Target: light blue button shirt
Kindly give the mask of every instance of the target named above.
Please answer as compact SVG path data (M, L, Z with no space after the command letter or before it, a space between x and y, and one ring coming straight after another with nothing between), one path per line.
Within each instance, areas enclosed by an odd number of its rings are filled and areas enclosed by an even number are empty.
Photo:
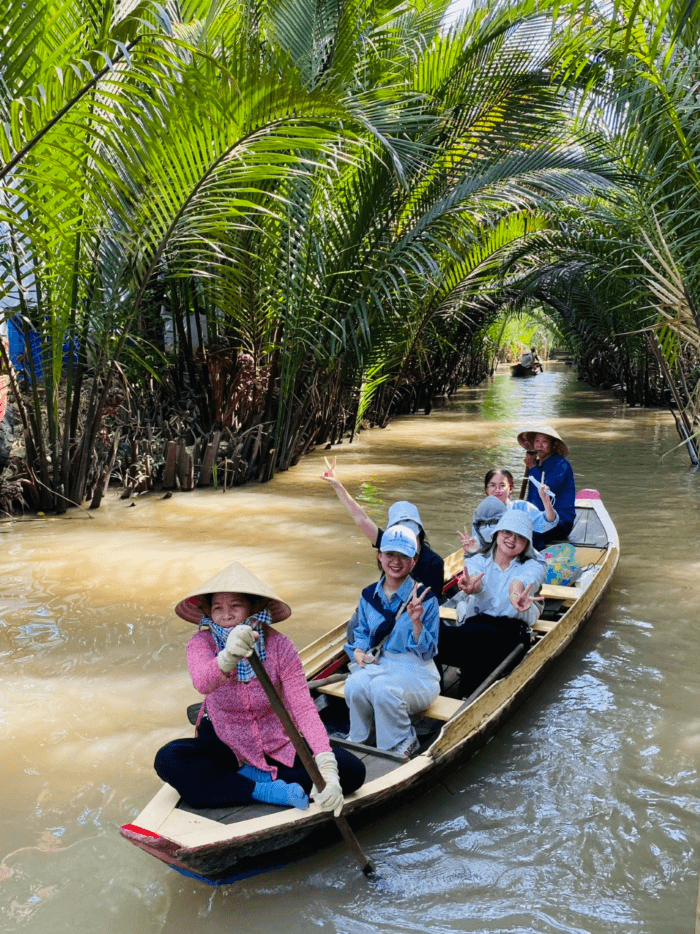
M510 600L509 589L512 582L518 580L526 587L532 583L531 595L535 596L543 582L546 572L546 563L533 559L528 559L522 563L516 558L512 559L507 569L503 570L498 566L491 555L476 554L465 559L464 565L470 575L485 573L482 582L482 590L474 595L474 614L483 613L496 617L510 617L520 619L531 624L536 621L542 611L540 603L534 603L526 613L518 613Z

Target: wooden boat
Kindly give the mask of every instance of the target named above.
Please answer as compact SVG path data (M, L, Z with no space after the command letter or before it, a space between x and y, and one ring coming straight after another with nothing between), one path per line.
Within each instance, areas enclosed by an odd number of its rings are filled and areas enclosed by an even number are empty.
M409 760L372 747L340 741L364 759L368 773L364 786L346 798L344 814L355 829L432 787L446 771L475 753L537 685L584 624L608 586L620 555L617 532L596 491L584 491L576 498L577 519L569 540L575 544L577 560L584 571L579 584L560 586L544 585L545 609L534 628L536 641L521 658L499 668L472 697L465 700L453 694L458 672L448 669L445 675L446 689L416 723L420 741L419 751ZM164 785L133 823L121 827L123 837L177 870L211 884L223 884L286 864L339 838L332 819L314 803L305 811L253 803L225 809L192 809L185 805L171 786ZM342 650L346 637L345 622L300 652L320 714L330 732L347 719L343 682L333 679L348 661ZM446 581L461 573L463 557L461 550L446 561ZM454 610L441 609L441 615L454 618Z
M525 366L521 363L517 363L511 366L511 376L516 377L527 377L536 376L539 370L531 366Z

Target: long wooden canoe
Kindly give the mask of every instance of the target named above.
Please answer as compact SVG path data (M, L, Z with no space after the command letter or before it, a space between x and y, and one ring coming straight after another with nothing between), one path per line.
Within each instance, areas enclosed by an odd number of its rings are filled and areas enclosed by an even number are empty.
M517 363L511 366L511 375L514 377L529 377L536 376L539 370L531 366L526 366L520 363Z
M583 491L576 500L577 521L570 536L583 572L579 583L567 587L544 585L545 609L534 628L536 640L529 650L468 700L453 695L458 673L447 669L445 691L417 720L420 748L410 760L366 746L340 741L364 759L368 772L364 786L346 798L344 814L355 829L431 788L447 770L475 753L523 700L528 696L583 626L610 582L620 554L617 532L596 491ZM137 846L181 872L212 884L223 884L286 864L339 838L331 818L313 803L305 811L253 803L224 809L191 809L183 803L175 790L166 783L133 822L122 827L120 833ZM348 722L342 683L332 678L348 663L342 649L346 636L345 622L300 652L318 709L330 733ZM446 581L462 569L461 551L446 560ZM443 609L440 614L449 619L450 611Z

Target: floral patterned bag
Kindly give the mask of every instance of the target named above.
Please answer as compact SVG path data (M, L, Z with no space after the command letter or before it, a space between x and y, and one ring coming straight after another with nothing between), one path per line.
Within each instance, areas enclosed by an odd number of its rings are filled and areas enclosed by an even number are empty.
M553 545L540 552L547 562L547 571L544 582L548 584L565 585L573 582L579 576L581 569L575 554L575 548L573 544L567 542Z

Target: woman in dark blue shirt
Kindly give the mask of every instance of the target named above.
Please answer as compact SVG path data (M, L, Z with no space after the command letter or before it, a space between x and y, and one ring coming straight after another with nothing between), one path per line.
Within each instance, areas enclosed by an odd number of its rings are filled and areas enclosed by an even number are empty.
M529 482L526 500L542 510L542 502L539 492L539 486L544 483L549 489L559 520L558 525L549 532L533 534L533 544L536 550L542 550L550 542L566 540L573 527L575 519L575 500L576 494L574 474L571 465L565 456L568 452L568 447L555 429L548 425L520 432L518 436L518 442L526 451L525 464L529 471Z

